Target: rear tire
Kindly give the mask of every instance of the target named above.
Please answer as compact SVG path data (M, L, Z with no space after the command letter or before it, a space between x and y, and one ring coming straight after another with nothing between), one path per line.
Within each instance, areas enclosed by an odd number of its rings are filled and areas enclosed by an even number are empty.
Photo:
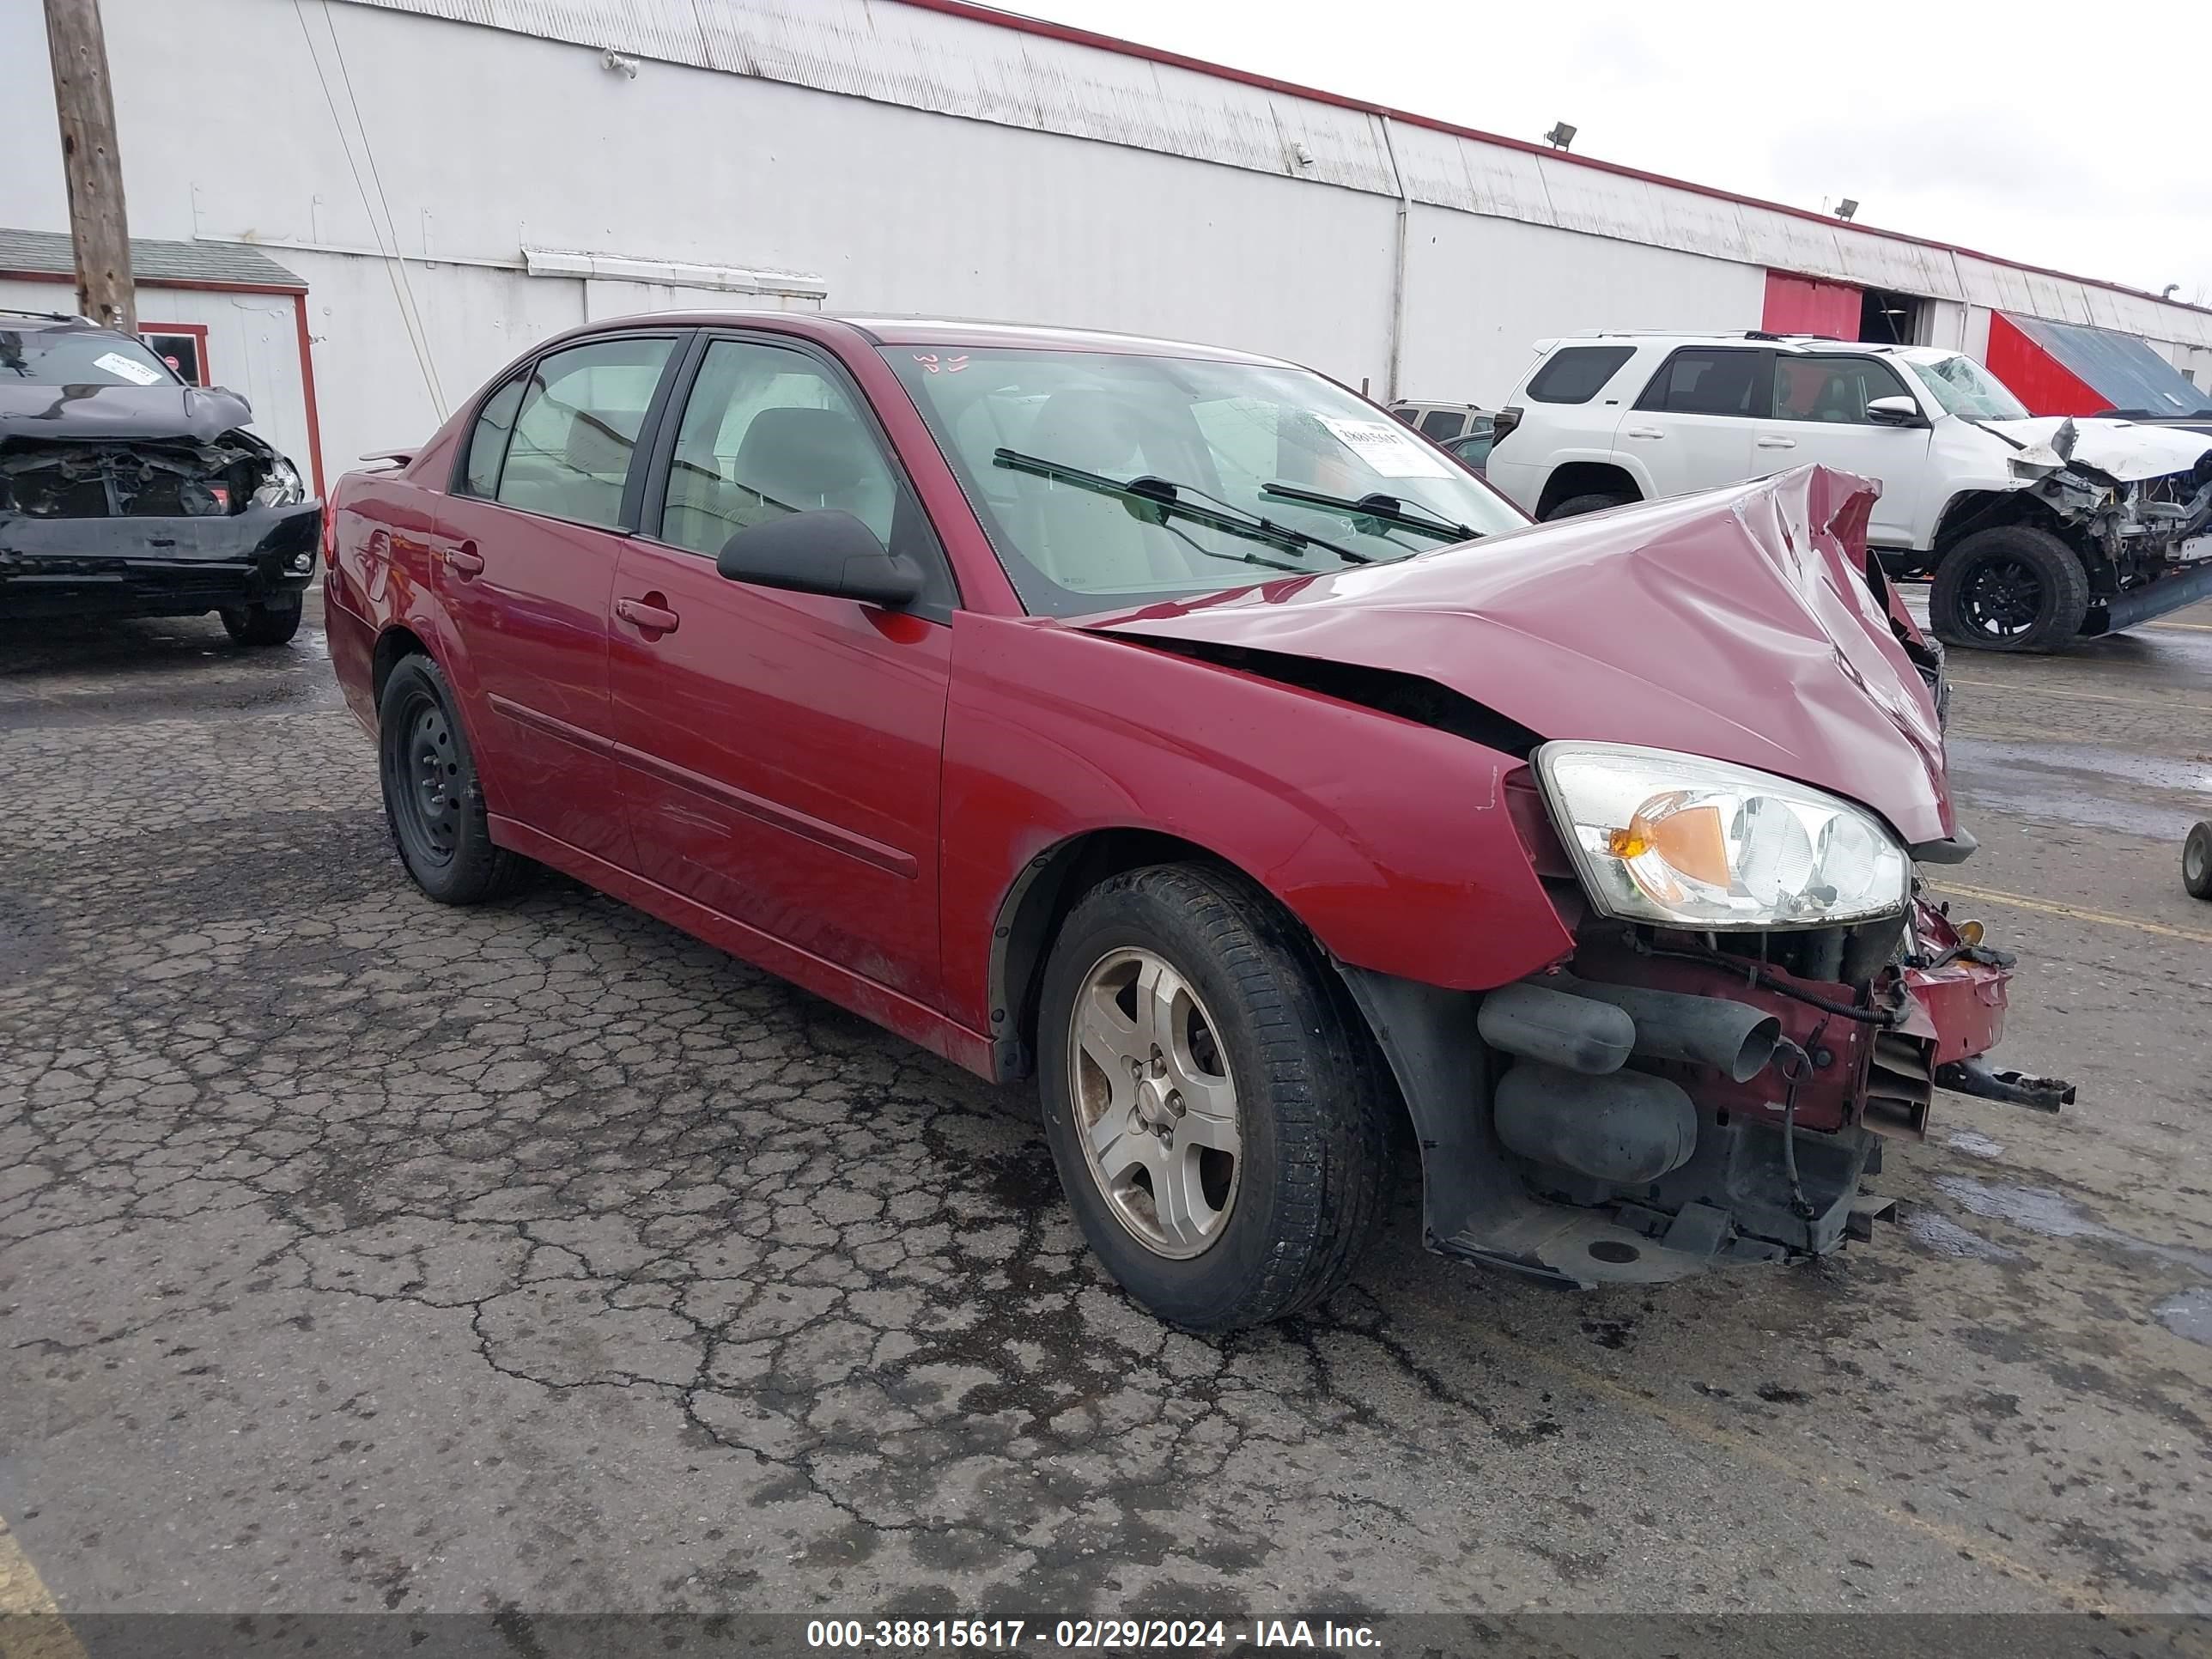
M467 906L503 895L520 884L530 866L520 855L493 843L481 785L448 683L434 660L415 653L401 659L388 678L379 703L379 767L386 812L400 859L416 885L434 902Z
M1046 1133L1065 1190L1087 1240L1111 1275L1156 1317L1189 1330L1215 1333L1268 1322L1306 1310L1342 1285L1382 1227L1389 1191L1392 1097L1368 1032L1309 936L1270 900L1232 876L1199 866L1171 864L1112 878L1080 900L1055 939L1044 975L1037 1032Z
M2200 821L2194 825L2185 842L2183 860L2184 885L2191 896L2202 900L2212 900L2212 821Z
M303 614L302 595L295 592L271 601L221 610L218 614L231 640L237 645L256 647L272 647L288 643L297 633Z
M1542 515L1543 521L1549 522L1606 510L1632 503L1636 498L1609 492L1589 492L1566 498L1557 503Z
M2087 578L2076 553L2056 535L2033 525L2004 525L1966 536L1943 556L1936 571L1929 602L1931 627L1941 639L1963 647L2003 651L2041 652L2060 648L2077 637L2088 607Z

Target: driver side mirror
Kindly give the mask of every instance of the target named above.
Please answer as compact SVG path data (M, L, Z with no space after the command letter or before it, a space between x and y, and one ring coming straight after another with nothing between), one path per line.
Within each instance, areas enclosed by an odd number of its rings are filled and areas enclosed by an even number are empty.
M1872 423L1894 427L1916 427L1928 424L1915 400L1907 395L1892 395L1869 400L1866 405L1867 417Z
M715 562L719 574L726 579L784 590L836 597L890 609L904 608L921 596L926 574L913 560L889 552L872 530L857 516L840 509L817 509L792 514L738 531L727 539Z

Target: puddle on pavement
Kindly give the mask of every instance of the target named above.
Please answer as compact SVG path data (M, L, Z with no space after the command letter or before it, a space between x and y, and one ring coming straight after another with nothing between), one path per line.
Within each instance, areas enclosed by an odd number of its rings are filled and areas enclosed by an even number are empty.
M1947 743L1948 766L1954 791L1982 805L2025 815L2177 842L2186 835L2212 787L2212 766L2201 760L2172 759L2089 744L2057 743L2020 744L1953 735Z
M1905 1230L1917 1243L1942 1255L2002 1261L2017 1259L2017 1253L1963 1228L1940 1212L1923 1206L1914 1206L1905 1218Z
M1938 1190L1973 1215L2005 1221L2047 1237L2097 1239L2212 1278L2212 1253L2142 1240L2089 1217L2073 1201L2053 1191L2010 1184L1986 1182L1967 1176L1939 1174L1932 1182ZM2158 1317L2176 1329L2166 1310L2186 1303L2183 1318L2212 1322L2212 1286L2186 1292L2159 1310Z
M2004 1144L1972 1129L1960 1129L1948 1132L1948 1143L1952 1149L1978 1158L1999 1159L2006 1151Z
M2154 1316L2169 1331L2186 1340L2212 1346L2212 1287L2200 1287L2170 1298L2154 1309Z

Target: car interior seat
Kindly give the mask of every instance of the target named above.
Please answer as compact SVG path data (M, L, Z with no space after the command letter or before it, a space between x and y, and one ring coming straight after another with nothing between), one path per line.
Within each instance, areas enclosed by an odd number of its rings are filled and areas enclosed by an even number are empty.
M763 410L749 422L731 466L733 493L726 507L734 528L761 522L781 513L836 508L858 515L882 538L889 538L896 493L890 472L864 428L854 416L839 408L786 407Z
M1193 568L1188 561L1168 562L1154 551L1164 533L1132 517L1121 500L1073 484L1019 474L1020 495L1030 530L1024 548L1044 576L1070 589L1111 591L1185 579ZM1042 457L1120 480L1149 470L1121 398L1101 390L1072 389L1054 393L1039 410L1030 442L1030 452Z

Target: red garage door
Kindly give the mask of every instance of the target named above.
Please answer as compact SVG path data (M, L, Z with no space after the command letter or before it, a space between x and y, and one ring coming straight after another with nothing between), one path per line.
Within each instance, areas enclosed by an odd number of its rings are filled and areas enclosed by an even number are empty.
M1863 294L1856 287L1768 270L1761 328L1773 333L1808 333L1852 341L1859 337Z

